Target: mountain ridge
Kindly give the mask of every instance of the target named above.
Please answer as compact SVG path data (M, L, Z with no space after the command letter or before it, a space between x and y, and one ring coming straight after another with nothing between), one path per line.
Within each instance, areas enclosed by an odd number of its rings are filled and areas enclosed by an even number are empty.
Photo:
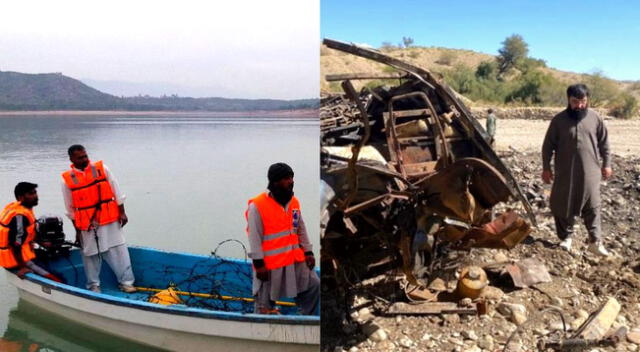
M241 99L216 97L200 98L180 97L176 95L156 97L146 96L120 97L102 92L76 79L66 76L61 73L44 73L30 74L11 71L0 71L0 110L16 111L73 110L155 111L258 111L291 110L315 108L319 107L319 99L312 98L308 99L284 100L280 99Z

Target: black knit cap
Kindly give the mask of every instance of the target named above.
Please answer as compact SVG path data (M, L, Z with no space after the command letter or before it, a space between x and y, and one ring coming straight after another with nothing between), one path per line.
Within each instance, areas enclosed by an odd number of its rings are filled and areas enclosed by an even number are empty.
M279 162L281 163L276 163L271 165L268 170L268 179L270 183L277 182L285 178L294 176L294 173L292 169L289 165Z

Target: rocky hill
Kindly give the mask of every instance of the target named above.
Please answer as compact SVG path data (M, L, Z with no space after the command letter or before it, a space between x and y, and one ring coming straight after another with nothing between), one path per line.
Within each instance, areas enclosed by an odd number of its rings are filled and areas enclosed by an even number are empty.
M77 80L59 73L33 74L0 71L0 110L18 111L31 110L120 110L143 111L245 111L268 110L286 110L316 108L319 103L318 99L283 100L265 99L190 98L174 96L152 97L148 96L126 97L118 97L101 92Z
M426 69L435 73L443 74L456 68L465 67L474 72L481 63L495 61L497 56L468 50L433 47L411 47L405 48L391 47L393 48L380 49L386 54L412 64ZM354 73L372 73L381 74L394 72L391 68L375 62L336 51L322 45L320 62L321 80L321 91L326 92L341 92L338 82L327 82L325 76L329 74ZM554 77L562 86L577 82L587 82L591 79L589 75L557 70L543 65L539 70ZM640 81L616 81L603 78L606 83L610 83L622 92L626 92L640 100ZM360 86L363 82L353 82Z

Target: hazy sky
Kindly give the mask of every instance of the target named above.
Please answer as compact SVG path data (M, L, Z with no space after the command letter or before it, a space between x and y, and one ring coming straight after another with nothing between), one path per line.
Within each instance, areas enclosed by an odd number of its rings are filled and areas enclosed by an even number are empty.
M416 45L468 49L495 55L505 38L513 34L520 34L529 45L529 56L546 60L549 66L566 71L585 73L601 70L605 75L618 80L640 80L640 2L621 0L498 0L486 1L464 0L449 1L433 0L406 0L393 2L378 0L321 0L321 36L358 43L366 43L378 48L385 40L397 45L404 35L413 38Z
M283 99L311 98L319 96L319 0L148 1L124 1L120 0L100 1L4 1L0 9L0 70L33 73L59 72L77 79L147 83L157 87L160 82L170 89L166 94Z

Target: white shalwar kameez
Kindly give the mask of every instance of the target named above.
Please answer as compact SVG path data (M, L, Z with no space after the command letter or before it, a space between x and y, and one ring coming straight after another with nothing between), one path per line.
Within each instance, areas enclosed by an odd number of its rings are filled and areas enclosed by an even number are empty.
M134 282L134 277L127 247L125 241L122 228L118 220L109 224L97 226L97 231L92 230L81 231L82 251L82 256L86 278L87 280L86 287L100 286L100 280L99 275L101 268L102 260L106 261L116 276L118 282L122 285L132 286ZM117 181L106 165L103 164L106 178L112 188L117 204L122 205L126 197L121 191ZM67 186L63 178L61 187L66 209L66 214L73 222L74 218L74 210L72 204L72 198L71 191ZM83 172L82 170L74 169L79 172Z

